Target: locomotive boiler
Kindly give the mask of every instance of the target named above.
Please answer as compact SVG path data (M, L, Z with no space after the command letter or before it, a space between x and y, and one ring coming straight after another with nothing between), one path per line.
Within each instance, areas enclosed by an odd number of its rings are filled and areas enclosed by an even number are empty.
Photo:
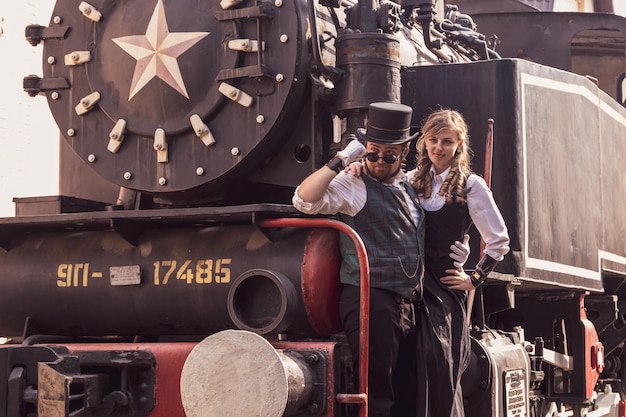
M43 74L24 77L24 90L36 99L46 99L60 131L60 195L16 199L16 217L0 218L0 334L6 341L0 350L0 417L95 416L151 417L242 416L367 416L367 378L353 385L351 363L338 315L340 233L355 241L361 264L362 323L368 326L368 257L356 232L334 218L301 216L290 204L294 188L306 176L328 161L365 122L367 105L375 101L401 102L414 107L414 131L431 109L441 106L459 109L469 121L475 171L492 178L491 187L511 234L511 251L475 295L471 325L473 360L462 378L467 416L625 416L624 291L626 272L626 218L621 214L626 184L617 167L626 156L626 110L623 106L626 19L615 15L505 12L465 14L456 6L437 0L143 0L57 0L49 25L30 25L25 32L28 43L43 46ZM477 260L480 239L474 234L469 266ZM589 73L604 53L602 72Z

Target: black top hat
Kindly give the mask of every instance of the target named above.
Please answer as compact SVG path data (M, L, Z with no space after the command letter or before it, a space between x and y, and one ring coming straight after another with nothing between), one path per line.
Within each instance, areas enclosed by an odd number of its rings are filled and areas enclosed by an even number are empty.
M420 132L410 136L410 125L412 113L412 108L403 104L387 102L378 102L369 104L367 128L357 128L357 135L360 140L389 145L403 144L415 138Z

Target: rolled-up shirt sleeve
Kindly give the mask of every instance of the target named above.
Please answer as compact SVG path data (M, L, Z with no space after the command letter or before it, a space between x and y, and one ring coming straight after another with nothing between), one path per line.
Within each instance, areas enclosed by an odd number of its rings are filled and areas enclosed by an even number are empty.
M470 215L480 234L485 243L484 253L499 261L503 259L505 254L509 252L510 237L503 218L494 200L491 190L488 188L484 179L476 175L470 175L467 181L467 188L470 190L467 196L467 202Z
M325 214L329 215L334 214L341 213L354 216L362 209L365 204L367 196L364 182L360 177L356 177L348 173L341 172L332 180L322 199L314 202L307 202L302 200L298 193L300 187L297 187L292 198L293 206L298 210L307 214Z

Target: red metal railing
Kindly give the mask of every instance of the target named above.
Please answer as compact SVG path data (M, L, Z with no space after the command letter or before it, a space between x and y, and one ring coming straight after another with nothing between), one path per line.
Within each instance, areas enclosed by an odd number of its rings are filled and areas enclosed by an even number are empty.
M337 401L341 403L359 404L359 417L368 417L368 378L369 336L370 294L370 284L369 265L365 247L360 237L351 227L337 220L318 218L278 218L262 220L260 226L266 228L298 227L305 228L326 228L335 229L351 238L355 245L360 267L360 322L359 345L359 380L358 393L354 394L342 393L337 394Z

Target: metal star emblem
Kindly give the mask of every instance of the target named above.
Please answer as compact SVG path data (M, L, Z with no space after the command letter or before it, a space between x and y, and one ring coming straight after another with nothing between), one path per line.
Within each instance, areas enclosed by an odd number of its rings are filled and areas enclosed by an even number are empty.
M137 60L130 89L129 102L153 77L158 77L185 97L189 98L178 64L177 58L210 33L211 32L174 32L170 34L162 1L158 0L144 35L134 35L115 38L114 42L127 53Z

